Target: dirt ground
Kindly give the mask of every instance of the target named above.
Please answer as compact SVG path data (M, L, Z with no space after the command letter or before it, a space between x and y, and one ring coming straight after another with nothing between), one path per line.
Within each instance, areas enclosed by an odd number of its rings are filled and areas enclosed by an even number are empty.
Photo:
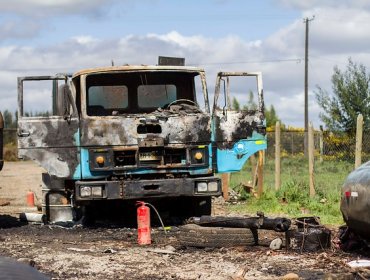
M267 231L259 231L259 246L227 248L195 248L182 246L178 241L178 237L181 232L175 226L166 234L160 229L154 229L152 234L153 244L146 246L137 245L136 229L125 228L112 225L86 228L80 225L68 228L55 225L29 224L19 221L18 217L20 212L35 212L36 208L26 206L26 193L30 190L35 192L37 198L41 197L41 169L31 162L6 162L0 176L0 255L31 263L40 271L53 279L235 279L299 279L297 278L282 278L289 273L295 273L302 279L370 279L367 270L356 271L348 267L346 263L364 256L349 254L333 248L311 253L301 253L285 249L274 251L269 248L270 241L278 236L284 239L284 234ZM223 203L219 203L214 210L216 214L228 214Z

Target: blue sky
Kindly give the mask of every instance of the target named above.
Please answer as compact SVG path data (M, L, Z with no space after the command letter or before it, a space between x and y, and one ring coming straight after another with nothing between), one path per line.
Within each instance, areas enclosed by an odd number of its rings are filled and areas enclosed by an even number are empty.
M145 1L107 1L110 5L101 9L97 9L88 13L53 13L49 16L45 15L39 15L34 18L39 21L40 25L44 24L43 28L38 30L39 34L35 36L20 38L14 38L10 36L1 44L22 42L28 45L48 44L81 34L106 39L118 37L130 34L143 35L150 33L167 33L175 30L185 36L200 34L206 34L211 37L222 37L232 34L239 36L246 40L254 40L263 38L287 24L300 15L299 11L281 6L272 1L253 1L233 0L229 1L205 0L169 1L163 0ZM23 14L16 10L12 10L4 13L1 18L3 23L14 19L22 20Z
M264 78L265 100L268 106L273 104L280 118L288 125L303 126L304 30L303 18L315 15L315 20L310 23L310 88L309 93L310 119L318 126L320 109L316 103L314 96L315 84L331 91L330 77L335 65L344 68L349 57L367 67L370 63L370 2L363 0L329 0L325 1L313 0L302 1L298 0L197 0L151 0L134 1L130 0L14 0L10 1L0 0L0 104L0 110L8 109L14 111L16 107L16 77L27 75L48 75L60 72L73 72L82 68L109 65L112 59L118 64L156 64L158 55L179 56L185 57L187 63L206 68L211 93L217 71L262 71ZM34 98L30 103L31 109L42 110L43 102Z

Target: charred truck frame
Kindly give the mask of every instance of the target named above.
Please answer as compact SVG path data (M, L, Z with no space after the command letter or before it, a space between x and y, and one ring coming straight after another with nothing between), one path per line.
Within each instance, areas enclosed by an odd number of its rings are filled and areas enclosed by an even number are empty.
M105 205L123 200L133 203L137 200L156 200L166 199L187 216L211 213L211 197L221 195L221 181L214 173L239 171L250 156L259 150L266 149L264 107L261 73L233 73L222 72L218 74L212 112L209 104L205 73L202 69L184 66L162 66L117 66L83 70L71 75L18 77L18 157L31 159L40 164L47 172L43 175L43 210L49 221L66 221L77 219L82 210L92 208L103 210ZM28 117L24 110L24 84L31 81L51 80L53 85L52 96L52 111L48 117ZM253 77L257 83L258 104L255 110L239 111L231 110L229 80L230 76ZM195 78L201 86L196 87Z

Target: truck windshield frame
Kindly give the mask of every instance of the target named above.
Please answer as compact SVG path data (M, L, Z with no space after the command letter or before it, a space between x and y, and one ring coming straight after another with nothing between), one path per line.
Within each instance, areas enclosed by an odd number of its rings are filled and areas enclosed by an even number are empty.
M96 73L86 75L86 112L88 116L107 116L121 114L131 114L150 113L155 111L159 108L165 108L174 101L181 99L185 99L196 102L197 90L204 90L195 88L195 78L201 73L195 72L180 72L152 71L135 72ZM205 102L202 100L198 102Z

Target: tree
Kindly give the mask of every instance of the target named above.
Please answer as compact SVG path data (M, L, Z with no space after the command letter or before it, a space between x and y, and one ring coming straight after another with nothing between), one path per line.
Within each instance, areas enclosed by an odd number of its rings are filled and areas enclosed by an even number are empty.
M234 97L232 99L232 110L239 111L240 109L240 104L238 100Z
M248 101L245 107L245 109L250 110L257 110L257 105L254 100L254 95L253 91L249 91Z
M273 105L272 106L271 104L270 109L265 109L266 127L274 127L277 121L281 121L280 120L277 115L275 109Z
M317 86L318 91L315 93L318 103L325 113L320 113L320 118L330 130L344 131L351 134L355 132L357 116L361 113L364 117L364 128L370 128L370 89L369 85L370 79L370 75L368 74L364 65L355 63L349 58L346 70L343 73L336 65L334 68L334 72L331 79L332 85L332 94L330 94L324 89L319 86Z
M6 128L16 128L17 126L17 119L13 119L13 115L10 111L6 110L3 112L4 126Z

